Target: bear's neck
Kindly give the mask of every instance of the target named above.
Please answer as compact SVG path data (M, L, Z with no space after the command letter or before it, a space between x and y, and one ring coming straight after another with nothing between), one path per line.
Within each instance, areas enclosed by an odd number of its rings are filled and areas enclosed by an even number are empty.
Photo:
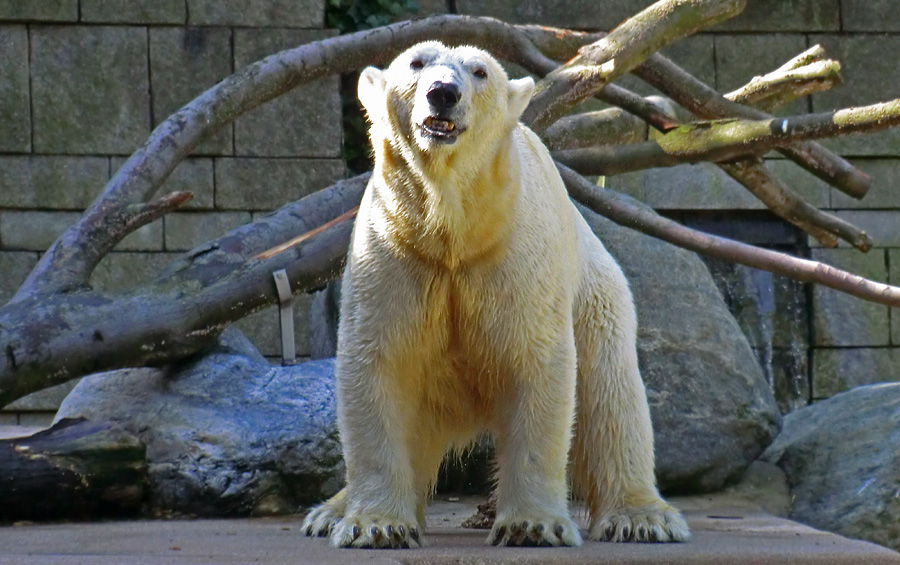
M505 247L504 243L509 236L520 190L518 158L512 138L513 132L490 145L468 148L464 146L452 153L442 152L426 153L392 147L387 140L376 154L375 174L379 177L380 200L388 220L385 236L398 252L415 254L424 260L452 270L496 261Z

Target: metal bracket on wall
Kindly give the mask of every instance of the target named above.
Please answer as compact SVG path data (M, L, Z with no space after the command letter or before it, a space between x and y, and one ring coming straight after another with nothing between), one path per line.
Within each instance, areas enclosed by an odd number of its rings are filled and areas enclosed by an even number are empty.
M293 297L289 281L285 269L272 272L279 298L279 309L282 347L282 366L294 365L296 362L296 353L294 331L293 302Z

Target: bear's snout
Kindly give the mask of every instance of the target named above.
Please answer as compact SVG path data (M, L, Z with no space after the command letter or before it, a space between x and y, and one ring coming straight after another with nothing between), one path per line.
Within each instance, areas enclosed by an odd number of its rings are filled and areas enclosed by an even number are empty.
M428 89L426 93L426 98L433 109L440 113L451 109L456 106L460 99L460 89L456 84L447 82L435 81Z

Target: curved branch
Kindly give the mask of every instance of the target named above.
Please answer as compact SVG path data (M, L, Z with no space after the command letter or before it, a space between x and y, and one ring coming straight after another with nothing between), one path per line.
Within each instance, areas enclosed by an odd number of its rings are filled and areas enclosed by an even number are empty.
M532 44L524 32L511 25L493 19L464 16L438 16L322 40L272 55L237 72L202 94L157 126L148 139L123 165L83 216L54 243L13 298L13 303L41 293L61 292L85 286L93 270L106 253L118 242L107 233L105 221L108 216L133 204L148 201L180 161L204 138L241 115L301 84L333 74L353 71L368 65L388 62L403 50L418 42L430 39L441 39L452 44L472 44L491 50L496 56L524 66L550 68L556 65Z
M556 164L571 196L579 202L621 225L629 227L683 248L717 258L787 276L803 282L819 284L869 301L900 308L900 287L882 284L818 262L799 258L693 230L657 214L650 208L624 196L594 185L566 166Z

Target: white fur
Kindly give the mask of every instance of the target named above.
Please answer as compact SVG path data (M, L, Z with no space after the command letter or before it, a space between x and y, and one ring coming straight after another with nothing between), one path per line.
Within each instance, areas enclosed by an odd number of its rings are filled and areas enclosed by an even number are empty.
M690 535L681 515L659 497L654 483L652 426L635 350L636 322L631 294L622 272L571 203L552 160L537 136L517 122L535 89L531 78L510 81L496 60L471 46L452 49L431 41L411 48L383 71L370 67L361 74L358 94L370 118L375 169L359 210L344 278L337 362L339 424L347 467L347 486L341 493L312 512L305 523L309 534L328 535L335 546L388 547L415 545L424 526L424 508L441 460L450 448L465 446L484 430L495 434L498 448L498 514L489 542L507 544L579 545L582 538L567 508L567 468L590 508L592 539L682 541ZM461 97L450 118L463 132L453 144L436 143L418 128L431 113L424 93L435 80L459 84Z

